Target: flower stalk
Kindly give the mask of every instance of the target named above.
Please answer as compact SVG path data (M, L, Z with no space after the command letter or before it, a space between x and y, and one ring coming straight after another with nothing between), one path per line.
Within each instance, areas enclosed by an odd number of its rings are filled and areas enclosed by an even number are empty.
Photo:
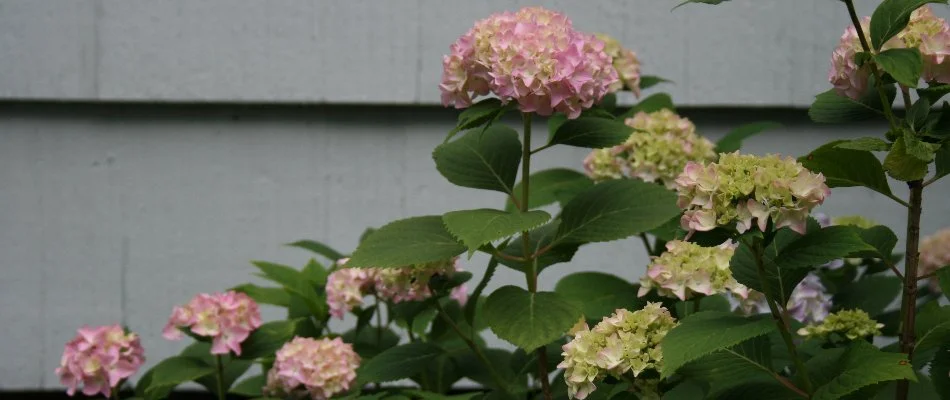
M216 375L215 373L217 393L218 400L226 400L227 395L225 386L224 381L224 367L221 354L217 354L215 357Z

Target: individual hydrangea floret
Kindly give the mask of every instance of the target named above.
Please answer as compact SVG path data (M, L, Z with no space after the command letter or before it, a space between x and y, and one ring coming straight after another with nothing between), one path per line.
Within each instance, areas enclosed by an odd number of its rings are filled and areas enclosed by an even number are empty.
M926 276L934 273L939 269L943 268L950 265L950 228L946 228L929 237L925 238L921 243L920 248L920 256L918 268L918 276ZM936 293L941 291L937 277L933 277L929 279L929 288Z
M574 338L562 347L564 360L557 367L565 369L564 377L567 384L569 397L583 400L596 389L595 383L609 375L619 378L627 374L635 378L647 370L660 370L663 358L660 343L667 333L678 324L666 308L662 307L660 303L648 303L643 309L632 312L624 309L618 309L610 316L605 318L591 329L585 324L574 330Z
M351 344L343 342L340 338L330 339L326 338L320 339L296 337L277 351L274 364L267 375L266 386L262 389L265 395L298 398L310 398L318 400L326 400L337 394L345 392L350 389L356 379L356 372L361 360Z
M847 338L849 340L853 340L882 334L880 330L884 325L870 318L868 313L858 308L853 310L844 310L828 315L821 323L815 324L810 324L798 330L799 335L811 338L826 338L833 333L836 333Z
M345 268L347 257L337 261L338 268L328 276L326 287L328 305L332 316L342 319L345 313L363 304L364 295L374 294L381 299L395 303L425 300L433 295L428 283L436 275L450 276L461 270L458 257L448 260L435 262L422 265L393 268ZM467 300L467 289L464 284L453 288L449 297L464 305Z
M922 78L927 81L934 81L942 83L950 83L950 46L950 26L947 21L934 15L930 7L925 5L912 12L909 22L905 28L882 46L881 51L898 48L914 48L920 51L923 61L923 69ZM866 91L871 74L869 65L858 66L854 54L864 51L856 29L853 25L846 29L832 55L832 65L829 72L829 80L838 94L858 100ZM867 41L870 45L870 17L865 17L861 22L862 29Z
M612 59L612 65L616 69L619 79L617 82L610 86L609 91L614 92L618 91L625 87L632 92L639 98L640 94L640 82L641 78L640 71L640 63L636 53L623 47L619 41L608 35L599 33L594 35L605 44L604 50Z
M654 289L661 296L677 298L684 301L696 297L697 294L710 295L721 293L732 293L742 298L748 295L749 289L735 280L729 267L736 247L728 241L717 247L703 247L693 243L677 240L666 243L667 251L652 260L645 276L641 278L638 296L644 296Z
M582 111L600 100L619 79L611 58L604 50L604 42L591 35L576 31L567 17L562 14L539 7L526 7L517 12L503 12L477 22L475 26L453 44L448 55L443 58L443 73L440 87L443 105L464 108L470 106L474 97L493 94L505 102L516 101L521 111L549 115L555 112L561 112L575 119Z
M631 127L635 130L623 144L607 149L596 149L585 160L584 167L590 177L596 180L615 179L625 175L649 182L658 182L670 189L676 189L675 180L689 162L707 162L716 159L715 145L707 139L698 135L694 123L667 109L651 113L639 112L634 117L626 119L625 124Z
M163 331L163 336L170 340L176 340L182 337L181 328L189 329L192 334L205 337L212 338L211 354L227 354L232 351L237 355L241 355L241 343L262 323L258 305L255 301L245 294L233 291L228 291L224 293L200 294L195 297L186 305L174 307L172 314Z
M108 325L110 326L84 327L78 329L76 336L66 344L59 366L55 372L63 385L67 387L67 392L70 397L82 386L81 391L86 397L100 394L109 399L113 391L121 382L136 373L144 362L144 351L136 334L126 333L120 325Z
M823 202L830 192L822 174L815 174L790 157L742 155L735 153L722 153L718 162L705 165L690 161L676 180L678 194L678 205L686 210L681 220L682 227L689 230L708 231L720 226L735 223L738 231L743 233L754 226L765 232L769 218L774 221L775 229L787 227L801 234L805 234L807 218L811 210Z

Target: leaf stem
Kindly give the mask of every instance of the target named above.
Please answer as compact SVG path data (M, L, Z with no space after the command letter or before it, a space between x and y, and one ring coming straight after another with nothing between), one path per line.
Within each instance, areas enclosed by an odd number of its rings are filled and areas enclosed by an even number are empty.
M654 251L649 241L649 239L646 234L641 232L639 236L641 239L647 252L648 256L652 256L654 255Z
M916 309L918 290L918 277L920 222L922 207L923 182L919 180L907 182L910 190L909 202L911 206L908 211L906 237L904 287L901 308L901 329L899 342L901 352L907 354L908 360L912 360L915 343L915 331ZM902 380L897 383L895 398L899 400L907 400L909 393L909 380Z
M875 78L875 83L882 105L884 113L892 129L898 128L897 122L893 114L892 107L885 92L882 82L882 75L878 69L876 64L871 60L869 65L872 73ZM861 22L857 14L852 0L843 0L847 7L850 18L858 36L864 51L870 55L873 54L862 27Z
M469 336L465 334L452 318L448 316L441 304L437 301L434 301L435 308L437 309L437 313L446 323L466 344L473 352L479 360L483 363L492 379L501 391L505 393L507 399L512 395L509 391L507 382L501 377L495 369L493 364L485 355L480 348Z
M801 376L804 387L805 393L812 393L813 386L807 370L798 353L791 336L788 325L776 305L775 297L766 278L763 257L764 251L760 241L755 241L752 247L759 277L760 284L765 293L767 302L772 316L782 337L790 356L794 361L797 371Z
M216 378L217 396L219 400L226 400L226 389L224 383L224 368L222 358L220 354L215 355L216 373Z
M374 311L376 319L377 324L376 331L376 346L380 346L381 342L383 329L382 316L380 305L380 300L378 295L374 295L375 299L375 303L376 307ZM411 325L410 328L411 331Z
M531 114L523 111L522 116L523 121L522 166L522 185L521 208L522 213L528 211L530 187L530 162L532 153L531 148ZM528 290L532 294L537 292L537 265L535 254L530 245L530 231L522 231L522 252L524 260L525 271ZM543 346L538 349L538 378L541 384L542 392L545 400L553 400L548 377L547 357ZM540 147L539 151L546 147Z

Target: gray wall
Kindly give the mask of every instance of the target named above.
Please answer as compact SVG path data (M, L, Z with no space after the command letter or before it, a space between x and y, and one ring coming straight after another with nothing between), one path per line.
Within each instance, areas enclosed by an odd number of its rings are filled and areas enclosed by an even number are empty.
M0 360L0 389L58 387L54 373L63 345L81 324L125 323L141 334L150 364L181 349L185 344L161 339L160 331L173 305L187 301L194 293L218 290L252 279L249 260L262 259L302 266L309 254L280 245L304 237L323 241L349 252L364 228L408 216L442 213L456 209L502 206L501 196L452 186L434 170L430 153L454 122L454 111L431 108L101 105L7 104L0 111L0 300ZM800 155L833 138L872 135L875 127L836 128L809 124L802 111L734 110L686 110L706 136L714 139L733 126L753 120L776 119L787 127L753 139L747 150ZM601 269L635 281L648 261L637 240L626 240L583 247L572 264L553 267L541 276L541 288L550 290L559 277L574 271ZM866 189L836 189L822 210L833 215L862 213L899 230L905 216L900 207ZM950 203L933 199L950 197L950 180L927 188L923 232L927 234L950 224ZM536 169L563 166L579 168L585 149L555 148L539 154ZM523 282L523 278L507 269L495 277L491 286ZM477 257L464 265L478 276L484 270L484 259ZM265 316L278 319L279 314L270 309ZM904 196L905 189L895 183L894 190Z
M680 83L671 91L682 104L801 106L809 104L813 95L827 89L826 78L830 54L849 21L841 2L825 0L735 0L721 6L693 5L669 12L680 0L538 1L349 0L344 2L325 0L75 0L0 0L0 98L14 99L160 101L287 102L422 104L438 103L437 85L441 71L441 58L450 44L477 20L494 12L537 3L565 12L581 30L610 33L641 55L645 73L660 75ZM859 13L869 15L877 1L859 0Z

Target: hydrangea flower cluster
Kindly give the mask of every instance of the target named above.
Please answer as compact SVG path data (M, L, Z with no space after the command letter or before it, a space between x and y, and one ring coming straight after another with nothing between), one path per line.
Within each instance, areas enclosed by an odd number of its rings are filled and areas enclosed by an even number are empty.
M920 259L918 269L918 276L923 276L931 274L939 269L950 265L950 228L946 228L924 239L919 247L920 255ZM929 280L929 285L931 290L937 292L941 290L938 284L938 279L934 277Z
M776 228L788 227L796 232L804 234L809 213L813 208L822 203L830 191L822 174L815 174L790 157L782 158L777 155L759 156L722 153L718 162L704 165L690 161L676 180L678 194L678 205L686 210L681 220L682 227L689 230L708 231L720 225L726 225L735 222L738 232L745 232L756 224L762 232L766 229L769 218L773 220Z
M604 42L604 50L612 59L612 65L616 69L619 79L616 83L612 84L609 88L609 92L615 92L621 90L624 86L639 98L640 94L640 62L635 52L623 47L619 41L608 35L599 33L594 35L600 40Z
M189 329L192 334L212 338L211 354L227 354L232 351L237 355L241 355L241 343L262 323L258 305L255 301L245 294L233 291L228 291L224 293L199 294L190 301L187 305L174 307L171 317L163 330L163 336L170 340L176 340L182 337L181 328Z
M119 325L84 327L79 329L76 336L66 344L59 367L55 370L62 384L66 386L68 395L72 397L82 384L81 392L88 397L99 394L109 398L113 390L123 380L134 374L144 362L144 351L136 334L127 332Z
M947 57L950 53L950 26L947 21L934 15L930 7L925 5L914 11L907 26L893 38L882 46L882 50L897 48L918 48L925 63L922 76L925 80L950 84L950 61ZM832 55L832 64L829 74L829 80L840 95L856 99L860 98L867 88L870 71L868 65L858 66L854 59L855 54L863 51L857 31L853 25L846 29ZM870 18L866 17L861 21L862 29L866 36L870 33ZM867 37L868 44L871 38Z
M576 31L567 16L539 7L526 7L517 12L503 12L477 22L475 26L453 44L448 55L443 58L443 73L440 85L443 105L463 108L471 106L473 97L494 94L506 103L513 100L517 102L521 111L549 115L556 111L565 113L570 118L576 118L582 111L600 100L619 79L611 58L605 51L605 43L594 36Z
M677 240L666 243L667 251L655 258L647 268L647 275L641 278L638 296L643 296L655 289L660 296L675 297L683 301L696 297L697 294L710 295L727 292L732 293L741 298L747 298L749 291L747 287L739 283L733 277L729 266L736 247L728 241L717 247L703 247L693 243Z
M845 337L850 340L871 336L880 335L884 324L878 323L870 317L868 313L859 309L852 310L844 310L828 315L820 324L810 324L798 330L798 335L809 337L826 338L833 333L837 333Z
M332 316L342 319L347 312L363 304L363 297L369 294L374 294L382 299L395 303L424 300L433 296L428 282L436 275L449 275L461 270L457 257L450 260L430 263L425 265L396 268L339 268L328 276L326 286L327 302ZM467 300L467 290L464 284L451 289L450 297L464 305ZM345 258L337 261L338 266L344 266L349 259Z
M715 145L707 139L697 135L695 125L689 120L667 109L650 113L639 112L632 118L628 118L624 124L636 129L623 144L610 148L593 150L584 161L585 170L594 180L616 179L625 174L649 182L660 182L670 189L676 189L675 179L689 162L706 162L716 159Z
M659 370L663 359L660 343L667 333L678 324L666 308L662 307L660 303L648 303L643 309L632 312L624 309L617 309L613 315L606 317L591 329L585 323L573 330L574 339L562 347L564 360L557 367L565 369L564 375L568 388L569 397L583 400L596 389L595 383L609 375L616 377L629 373L636 377L648 369Z
M803 323L817 323L825 320L829 313L832 303L832 296L829 294L817 275L809 273L795 288L790 296L786 307L791 317Z
M351 344L343 342L340 338L330 339L319 339L297 337L284 345L276 354L276 360L267 375L266 386L262 389L265 395L299 398L310 398L318 400L325 400L336 394L349 390L356 378L356 372L361 360Z

